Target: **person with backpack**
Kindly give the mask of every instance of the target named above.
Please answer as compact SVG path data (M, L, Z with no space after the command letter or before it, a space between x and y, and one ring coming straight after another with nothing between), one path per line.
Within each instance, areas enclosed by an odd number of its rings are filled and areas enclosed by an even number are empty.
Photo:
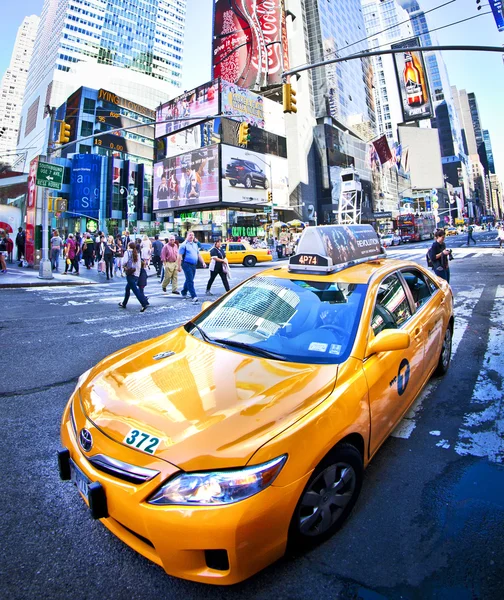
M470 223L467 230L468 235L467 240L467 246L469 246L471 240L476 246L476 242L473 236L473 234L474 228Z
M194 233L189 230L185 242L180 245L178 255L178 273L183 269L185 277L185 282L181 293L182 297L187 298L187 294L189 293L193 303L197 303L198 301L194 285L194 280L196 273L196 268L199 261L204 269L207 266L204 261L199 252L199 248L194 239Z
M129 300L130 295L130 291L132 291L141 305L142 307L140 312L145 312L149 304L143 293L138 287L138 280L140 275L141 265L141 259L134 242L130 242L126 250L122 259L122 265L127 281L125 289L125 295L123 301L119 303L119 307L125 309Z
M449 265L449 260L451 260L451 250L446 248L445 241L445 233L444 229L437 229L435 232L435 240L427 254L427 260L428 264L433 270L436 275L444 279L449 283L450 278Z

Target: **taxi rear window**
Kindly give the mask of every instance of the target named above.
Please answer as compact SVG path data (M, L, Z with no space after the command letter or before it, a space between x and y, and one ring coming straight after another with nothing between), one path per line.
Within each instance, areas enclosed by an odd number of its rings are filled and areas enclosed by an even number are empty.
M293 362L314 363L341 363L349 356L355 337L367 288L366 284L343 283L281 278L258 276L247 281L216 303L195 322L211 338L225 339L246 344L251 347L279 354L286 360Z

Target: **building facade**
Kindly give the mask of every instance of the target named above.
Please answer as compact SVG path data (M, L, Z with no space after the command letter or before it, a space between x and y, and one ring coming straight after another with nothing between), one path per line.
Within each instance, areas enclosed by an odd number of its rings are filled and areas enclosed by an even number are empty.
M22 163L24 156L15 153L19 131L19 123L29 67L40 17L34 15L24 18L23 22L18 30L10 63L2 79L0 90L0 161L10 164L15 169L23 168Z
M19 148L28 148L28 158L45 151L48 139L48 107L60 106L74 91L82 86L114 89L118 95L152 109L173 95L181 83L186 0L94 0L62 2L58 0L45 0L35 42L22 109Z
M57 149L60 123L64 121L70 125L70 143L61 150L54 153L53 162L66 166L64 184L61 191L53 192L52 196L67 199L67 211L59 214L52 212L52 227L64 232L101 230L114 235L129 227L132 233L150 232L153 227L152 180L153 175L155 111L124 98L109 90L80 87L56 111L54 128L51 138ZM114 129L129 127L126 131L111 133Z

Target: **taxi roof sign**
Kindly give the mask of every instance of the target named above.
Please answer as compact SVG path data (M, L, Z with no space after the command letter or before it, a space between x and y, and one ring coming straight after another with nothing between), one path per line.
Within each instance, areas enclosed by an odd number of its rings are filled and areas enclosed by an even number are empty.
M301 272L305 271L323 273L331 273L362 262L384 258L386 254L381 246L378 235L371 225L329 225L306 228L301 236L296 253L289 261L289 271Z

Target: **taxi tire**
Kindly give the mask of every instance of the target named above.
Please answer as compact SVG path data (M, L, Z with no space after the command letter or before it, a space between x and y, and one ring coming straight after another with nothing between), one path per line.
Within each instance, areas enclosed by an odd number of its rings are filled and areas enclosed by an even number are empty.
M449 368L450 363L451 359L452 347L452 328L450 324L446 330L444 335L442 347L437 366L434 372L434 376L442 376L446 374Z
M355 446L347 443L343 443L338 445L326 455L313 472L300 497L290 523L288 538L288 551L294 551L307 550L331 537L342 525L350 513L357 500L362 486L363 476L363 458ZM345 491L345 496L349 491L350 495L339 515L334 516L329 505L319 509L323 521L324 513L323 508L331 513L331 519L335 519L330 525L318 533L312 531L310 534L303 533L300 526L303 512L311 505L305 502L305 497L309 492L312 497L318 495L323 502L325 494L321 490L321 483L324 478L322 474L327 473L330 481L332 471L335 467L338 477L345 469L350 468L349 480L341 486L341 491ZM342 499L344 495L339 495L338 501ZM334 490L338 489L337 483Z
M247 267L254 267L257 262L257 259L253 256L246 256L243 261L243 265Z

